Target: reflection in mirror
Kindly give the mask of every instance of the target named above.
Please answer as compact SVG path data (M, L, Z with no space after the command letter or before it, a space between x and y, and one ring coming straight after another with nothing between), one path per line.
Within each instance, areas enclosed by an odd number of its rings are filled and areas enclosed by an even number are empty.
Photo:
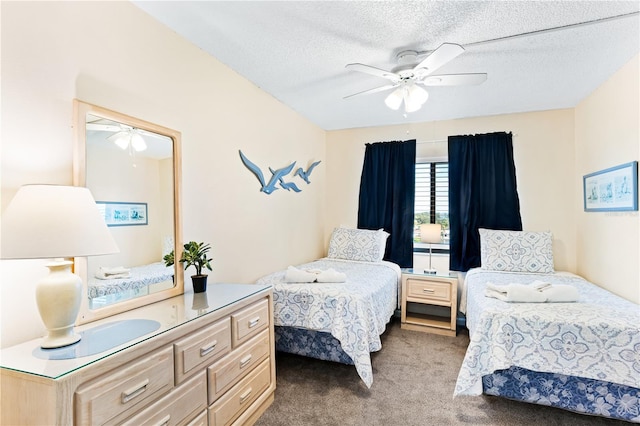
M178 161L179 133L156 125L76 101L79 139L76 155L76 184L89 187L120 250L118 254L77 259L78 270L87 286L79 322L86 322L182 293L183 285L180 264L169 267L165 266L163 256L181 247L178 202L179 172Z

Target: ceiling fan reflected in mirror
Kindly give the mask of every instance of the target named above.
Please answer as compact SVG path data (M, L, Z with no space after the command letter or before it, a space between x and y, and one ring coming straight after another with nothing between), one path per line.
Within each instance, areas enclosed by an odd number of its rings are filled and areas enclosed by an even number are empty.
M147 145L145 140L142 135L144 131L140 129L120 123L115 123L111 122L107 123L102 123L94 122L92 123L87 123L86 126L87 130L114 133L110 136L106 137L107 140L114 143L119 147L124 150L128 149L132 152L140 152L147 149Z
M423 53L409 50L400 52L397 56L398 66L389 72L372 66L358 63L346 64L347 69L372 75L389 80L389 84L343 97L345 99L360 95L371 94L393 89L396 89L385 98L385 105L394 110L398 110L404 101L404 109L407 113L419 110L428 98L428 92L421 86L442 86L475 85L483 83L487 78L487 73L448 74L436 75L431 74L464 52L464 48L458 44L444 43L416 65L418 59Z

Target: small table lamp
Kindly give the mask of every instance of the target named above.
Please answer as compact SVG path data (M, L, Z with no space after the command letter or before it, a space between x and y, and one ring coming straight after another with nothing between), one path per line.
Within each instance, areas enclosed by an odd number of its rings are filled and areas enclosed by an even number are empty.
M0 255L1 259L21 259L54 258L47 266L51 272L36 286L36 299L40 315L47 329L48 333L41 344L41 348L55 348L73 344L80 340L80 335L75 334L73 329L80 308L82 293L82 280L71 271L72 261L63 259L79 256L89 256L115 253L119 251L103 219L89 190L83 187L51 185L26 185L20 188L2 216L1 250Z
M424 224L420 225L420 232L421 242L429 243L429 269L424 271L425 273L436 274L436 270L432 268L432 243L442 243L442 228L441 224L429 224Z

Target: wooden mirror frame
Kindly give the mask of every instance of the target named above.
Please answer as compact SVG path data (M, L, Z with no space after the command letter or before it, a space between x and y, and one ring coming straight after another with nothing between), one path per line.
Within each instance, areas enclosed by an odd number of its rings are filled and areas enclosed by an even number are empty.
M74 141L73 182L74 186L86 186L87 147L86 134L86 118L89 114L168 137L172 140L173 160L173 208L174 242L175 258L180 259L183 252L181 210L181 134L177 131L75 99L73 103L74 115ZM184 293L184 270L179 262L174 263L174 286L168 289L116 303L97 309L90 309L88 297L88 266L86 257L74 257L75 272L83 279L83 293L80 311L76 323L83 324L175 296Z

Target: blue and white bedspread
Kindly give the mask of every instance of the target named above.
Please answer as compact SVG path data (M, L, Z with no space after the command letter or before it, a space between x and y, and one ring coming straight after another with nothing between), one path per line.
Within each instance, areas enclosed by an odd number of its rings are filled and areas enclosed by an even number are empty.
M134 291L158 283L173 280L174 272L174 266L168 267L162 262L157 262L149 264L129 268L130 276L126 278L114 279L98 279L94 277L90 278L88 284L88 297L91 299L118 293L123 293L129 291Z
M454 395L480 395L482 391L482 376L515 366L538 372L555 373L610 382L640 389L640 306L615 295L575 275L567 273L543 274L512 273L485 271L478 268L468 271L465 281L467 295L466 318L470 341L456 384ZM528 284L536 280L574 286L580 291L579 301L574 303L507 303L484 295L487 281L499 285L513 283Z
M382 348L380 337L398 305L398 299L401 271L396 264L389 262L363 262L324 258L313 262L297 266L300 269L317 269L324 270L332 268L347 275L347 281L343 283L284 283L285 271L276 272L258 280L257 284L273 286L274 314L274 322L276 326L286 326L331 333L340 343L344 352L351 357L361 378L369 388L373 382L373 377L370 354Z

